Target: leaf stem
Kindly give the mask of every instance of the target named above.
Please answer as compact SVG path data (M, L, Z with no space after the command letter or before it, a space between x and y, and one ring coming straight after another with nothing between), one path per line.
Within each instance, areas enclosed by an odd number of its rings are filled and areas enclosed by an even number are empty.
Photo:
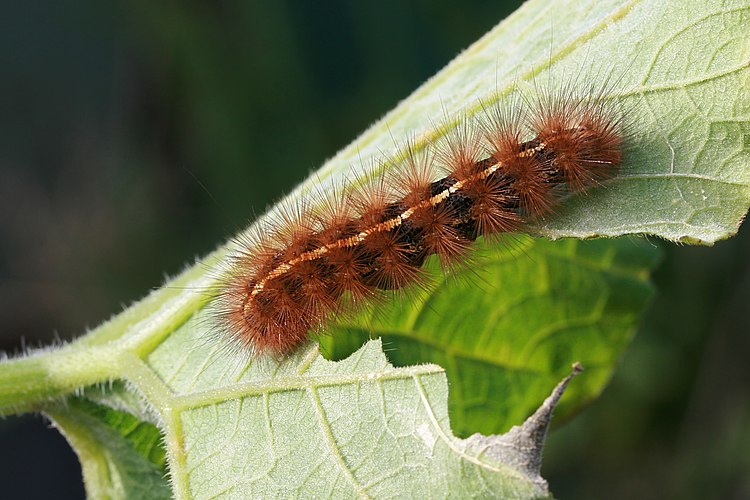
M7 360L0 363L0 415L38 411L41 411L41 404L49 399L63 396L81 387L116 378L121 371L123 351L114 344L109 344L82 348L73 344L54 350L42 350L23 357Z

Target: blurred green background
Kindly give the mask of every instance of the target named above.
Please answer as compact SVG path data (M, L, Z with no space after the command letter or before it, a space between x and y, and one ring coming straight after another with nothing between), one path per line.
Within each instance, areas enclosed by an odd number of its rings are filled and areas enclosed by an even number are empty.
M79 335L140 297L198 256L207 253L304 177L515 8L518 2L466 1L361 2L247 1L114 2L42 0L4 5L0 25L0 349L7 353ZM654 279L660 292L603 398L551 436L542 473L558 498L750 498L750 340L746 309L750 301L750 234L744 229L738 237L710 248L681 247L654 241L665 249L665 258ZM59 434L37 416L0 419L0 482L3 498L79 498L84 496L76 457Z

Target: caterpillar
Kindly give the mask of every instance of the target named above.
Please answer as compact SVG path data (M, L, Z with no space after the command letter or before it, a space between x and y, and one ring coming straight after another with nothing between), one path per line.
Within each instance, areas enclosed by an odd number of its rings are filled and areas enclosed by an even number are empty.
M389 292L411 285L426 286L422 266L429 255L437 255L446 269L465 261L476 239L520 230L553 213L562 197L582 193L614 175L623 161L623 117L601 91L579 96L568 90L544 93L536 100L493 104L480 116L459 118L453 132L420 148L410 141L400 152L401 161L386 162L382 174L363 186L343 186L339 193L305 200L287 209L278 220L261 224L252 235L241 237L220 278L214 304L216 319L235 341L254 352L284 355L308 340L310 332L322 331L331 317L357 309Z

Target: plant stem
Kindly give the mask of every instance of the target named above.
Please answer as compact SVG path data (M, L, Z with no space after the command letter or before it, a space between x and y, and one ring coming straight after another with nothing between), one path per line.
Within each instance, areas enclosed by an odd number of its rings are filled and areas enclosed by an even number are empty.
M42 402L63 396L81 387L117 378L121 372L122 362L122 349L113 344L108 344L83 348L73 344L57 349L39 351L23 357L0 362L0 415L38 411Z

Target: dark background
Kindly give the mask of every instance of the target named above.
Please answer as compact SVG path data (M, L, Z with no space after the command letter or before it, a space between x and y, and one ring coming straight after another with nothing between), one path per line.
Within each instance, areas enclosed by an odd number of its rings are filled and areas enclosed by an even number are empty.
M46 1L5 4L0 20L0 338L0 350L11 353L79 335L161 284L165 274L174 274L195 257L207 253L347 143L517 6L493 1L264 2ZM589 409L551 436L542 473L558 498L750 498L750 352L746 308L750 301L750 234L705 249L663 244L665 258L654 278L660 292L608 390ZM38 416L0 419L0 483L4 498L78 498L84 495L77 459L62 437Z

